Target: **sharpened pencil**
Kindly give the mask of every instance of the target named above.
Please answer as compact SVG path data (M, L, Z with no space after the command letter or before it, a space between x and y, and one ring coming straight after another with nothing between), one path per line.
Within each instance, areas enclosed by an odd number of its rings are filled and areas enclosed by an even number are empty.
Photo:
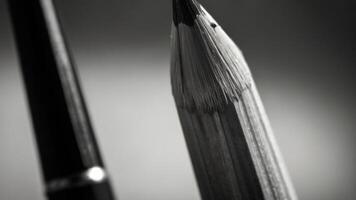
M172 88L182 126L202 197L205 200L296 200L297 198L280 154L249 68L240 50L218 24L196 0L173 0L172 50L171 68Z

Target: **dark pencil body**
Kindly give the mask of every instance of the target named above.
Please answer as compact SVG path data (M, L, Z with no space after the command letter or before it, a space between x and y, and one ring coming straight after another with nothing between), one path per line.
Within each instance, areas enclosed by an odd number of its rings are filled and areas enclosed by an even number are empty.
M114 198L94 136L71 59L64 42L53 5L51 0L7 0L13 24L25 84L34 126L35 133L48 199L55 200L113 200Z

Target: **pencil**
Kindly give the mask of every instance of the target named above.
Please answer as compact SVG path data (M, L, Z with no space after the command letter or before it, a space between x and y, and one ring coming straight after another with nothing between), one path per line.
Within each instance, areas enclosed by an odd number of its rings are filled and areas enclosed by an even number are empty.
M52 0L7 0L11 17L21 65L22 72L33 122L34 132L37 144L44 182L44 188L48 200L114 200L115 198L111 188L107 172L103 163L90 121L72 60L59 24Z
M171 64L171 71L172 89L181 123L201 194L203 200L296 200L297 198L280 154L249 68L240 50L219 25L196 0L173 0L173 20L171 42L172 53Z

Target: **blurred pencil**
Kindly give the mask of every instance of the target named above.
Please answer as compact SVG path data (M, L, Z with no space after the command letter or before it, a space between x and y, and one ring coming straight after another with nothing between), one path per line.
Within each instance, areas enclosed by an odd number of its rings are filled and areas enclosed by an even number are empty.
M173 92L181 122L203 200L293 200L297 199L282 160L254 82L247 64L240 50L217 23L196 0L173 0L174 22L172 29L172 67L171 71Z
M24 81L30 108L36 141L39 154L47 199L52 200L114 200L115 198L111 188L109 178L100 154L78 81L73 62L64 39L52 0L8 0L8 6L12 21Z

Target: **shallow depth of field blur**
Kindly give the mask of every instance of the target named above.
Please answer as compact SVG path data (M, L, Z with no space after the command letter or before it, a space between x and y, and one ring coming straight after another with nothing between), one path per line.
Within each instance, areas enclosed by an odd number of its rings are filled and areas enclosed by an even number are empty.
M350 0L329 1L325 0L201 0L207 9L236 42L244 53L253 73L300 200L356 200L355 154L356 103L356 31L355 27L356 11L356 1ZM55 0L65 32L78 67L85 96L102 152L113 181L113 185L120 200L199 200L199 195L170 90L169 69L169 39L171 20L171 5L169 0ZM44 200L40 171L25 95L5 1L0 1L0 200Z

